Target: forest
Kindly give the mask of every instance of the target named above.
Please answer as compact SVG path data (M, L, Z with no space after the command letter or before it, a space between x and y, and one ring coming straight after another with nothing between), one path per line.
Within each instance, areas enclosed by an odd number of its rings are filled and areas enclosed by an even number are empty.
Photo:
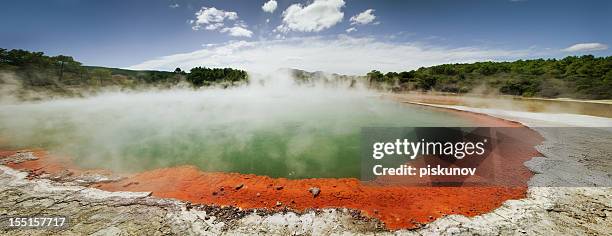
M394 91L432 91L454 93L476 93L501 94L531 97L555 98L562 97L584 99L612 99L612 57L595 57L591 55L579 56L570 56L560 59L547 59L519 60L511 62L482 62L459 64L446 64L420 68L416 70L384 73L374 70L366 74L370 85L374 87L390 89Z
M246 71L227 68L222 69L198 67L186 72L177 67L174 71L158 71L146 70L142 71L92 66L85 66L71 57L62 55L54 56L48 56L41 52L33 52L17 49L9 50L0 48L0 86L8 84L17 84L19 88L14 95L24 100L35 99L37 97L29 97L28 94L41 94L40 92L53 96L81 96L85 93L94 93L104 88L113 88L123 90L129 89L168 88L178 86L199 88L197 87L219 85L225 87L232 86L247 82L247 75Z
M519 60L511 62L482 62L458 64L446 64L420 68L416 70L397 72L383 72L374 70L363 76L346 76L334 74L328 76L322 72L307 72L293 69L292 75L298 84L305 84L321 81L328 83L349 83L351 88L358 82L366 83L371 88L397 92L416 91L430 91L446 93L500 94L529 97L593 99L612 99L612 57L595 57L591 55L579 56L571 56L560 59L547 59ZM0 48L0 87L9 84L17 84L21 87L13 93L25 100L30 99L27 95L42 91L55 96L81 96L85 93L95 93L103 88L134 89L159 88L169 88L179 86L196 88L210 86L230 87L248 83L248 75L246 71L229 68L216 68L196 67L187 72L177 67L174 71L141 71L91 66L85 66L68 55L48 56L41 52L33 52L17 49L9 50Z

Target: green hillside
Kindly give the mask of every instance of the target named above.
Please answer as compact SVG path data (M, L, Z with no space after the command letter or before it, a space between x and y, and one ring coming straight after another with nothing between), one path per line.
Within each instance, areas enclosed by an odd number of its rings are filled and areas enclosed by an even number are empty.
M399 72L388 72L384 74L378 71L371 71L367 75L372 86L392 89L396 91L409 91L414 90L459 93L495 93L531 97L542 97L551 98L564 97L584 99L612 99L612 57L595 57L591 55L586 55L579 57L571 56L559 60L553 59L520 60L512 62L482 62L463 64L447 64L420 68L416 70Z
M245 83L248 79L245 71L228 68L223 69L198 67L194 68L188 73L178 68L174 71L144 71L92 66L84 66L69 56L47 56L42 52L32 52L18 49L8 50L0 48L0 86L14 85L18 87L11 91L15 97L23 100L40 99L45 97L66 96L82 96L87 93L94 93L106 89L117 89L121 90L132 89L159 88L168 88L182 85L195 87L221 85L225 87Z

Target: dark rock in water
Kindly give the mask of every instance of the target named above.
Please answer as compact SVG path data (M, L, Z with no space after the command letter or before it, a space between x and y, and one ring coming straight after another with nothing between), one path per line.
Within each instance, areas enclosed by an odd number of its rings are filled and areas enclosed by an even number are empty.
M219 193L216 192L212 192L212 195L215 196Z
M224 187L220 187L220 191L224 191Z
M309 192L314 196L312 197L317 197L320 193L320 189L317 187L311 187L310 189L309 187Z
M275 189L277 190L281 190L285 187L281 186L276 186Z
M238 190L242 188L243 188L244 184L240 183L242 184L240 184L236 186L235 187L236 190Z

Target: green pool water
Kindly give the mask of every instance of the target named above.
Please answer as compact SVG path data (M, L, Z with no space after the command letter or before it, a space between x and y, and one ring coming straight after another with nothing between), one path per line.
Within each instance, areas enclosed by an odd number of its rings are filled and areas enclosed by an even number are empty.
M106 168L121 172L132 172L181 165L194 165L206 171L216 171L248 173L277 177L298 178L329 177L358 177L360 173L360 127L385 126L397 127L412 126L469 126L474 124L448 113L386 100L366 92L344 91L329 89L272 90L243 88L226 90L176 91L135 93L113 93L85 99L73 99L24 104L0 105L0 135L4 148L42 147L54 153L73 157L78 165L89 168Z

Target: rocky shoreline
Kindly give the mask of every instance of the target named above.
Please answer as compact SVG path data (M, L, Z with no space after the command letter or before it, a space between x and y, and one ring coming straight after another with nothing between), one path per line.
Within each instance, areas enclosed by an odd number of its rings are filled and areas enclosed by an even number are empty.
M61 214L72 218L71 226L56 232L48 232L40 230L14 230L0 229L0 234L25 235L43 235L51 233L112 235L117 234L189 234L193 235L244 234L305 234L320 235L345 233L352 234L393 234L410 235L433 234L481 234L485 235L500 234L546 234L550 233L569 234L607 234L612 224L612 188L608 184L610 180L610 147L604 147L603 143L612 143L612 137L606 133L594 133L588 130L583 133L552 133L538 127L550 125L549 121L534 120L510 114L497 114L492 110L471 110L467 107L439 106L443 108L482 113L505 119L523 123L540 133L547 141L536 147L545 157L536 157L525 163L535 174L526 199L507 201L500 207L492 212L473 217L451 215L440 218L415 230L401 230L393 232L384 229L379 221L362 216L358 211L343 209L327 209L311 210L299 213L290 211L244 210L233 207L195 205L185 202L154 197L148 192L109 192L81 186L75 181L54 181L44 178L29 178L28 173L19 171L0 165L0 216L12 215ZM560 180L571 181L596 179L594 187L538 187L537 181ZM14 157L11 161L35 158L29 154L25 153ZM567 172L567 167L580 171Z
M176 200L152 197L150 192L110 192L81 186L73 182L59 182L47 179L28 178L28 173L15 170L0 164L0 215L5 216L59 215L66 216L70 219L69 227L52 231L46 231L38 229L14 229L0 228L0 234L23 235L45 235L54 233L108 235L121 234L154 235L168 234L189 235L211 235L244 233L289 234L328 234L332 232L350 232L354 233L381 232L383 229L378 221L361 216L358 211L343 209L327 209L313 210L299 214L290 211L244 210L229 206L218 206L196 205Z
M546 140L535 148L544 156L534 158L524 164L536 174L530 180L527 198L518 200L509 200L501 207L489 213L470 218L458 215L453 215L440 219L415 232L422 233L449 234L513 235L517 234L540 235L548 234L569 235L604 235L609 233L612 227L612 146L605 144L612 143L612 119L580 115L558 114L549 114L540 117L536 113L504 111L492 109L483 109L460 106L426 104L403 101L403 102L468 112L477 113L520 123L538 132ZM556 128L557 127L578 127L582 125L588 125L595 128L578 129Z

